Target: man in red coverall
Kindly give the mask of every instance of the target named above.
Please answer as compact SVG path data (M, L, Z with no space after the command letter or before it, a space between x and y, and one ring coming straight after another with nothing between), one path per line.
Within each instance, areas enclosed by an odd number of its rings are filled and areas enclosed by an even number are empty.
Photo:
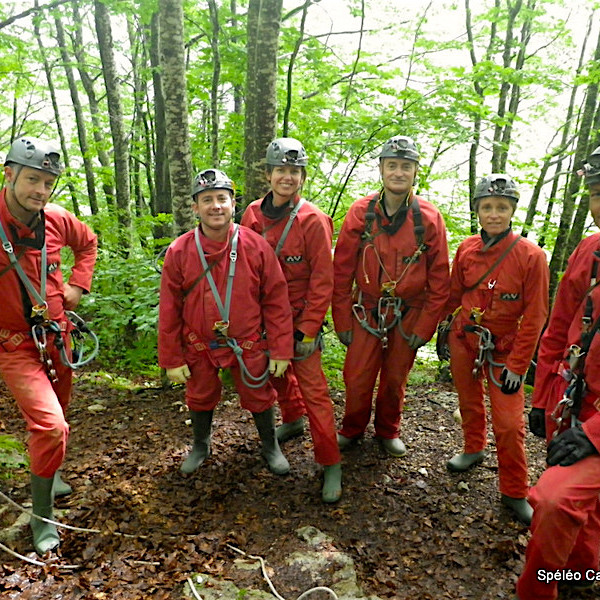
M0 317L0 375L15 398L27 425L31 473L32 513L52 520L54 495L67 495L72 489L59 478L58 470L65 457L69 428L65 414L71 395L72 369L61 362L59 350L54 343L56 333L49 333L43 364L41 360L42 349L36 345L31 328L38 325L38 332L52 322L61 328L64 342L69 349L68 324L65 309L74 310L83 294L89 292L96 255L96 237L90 229L64 208L48 202L61 171L59 150L52 143L24 136L14 140L4 163L5 186L0 193L0 231L2 239L0 254L0 296L4 300ZM30 523L35 550L41 555L56 548L61 541L54 525L32 518ZM60 251L65 245L72 249L75 258L68 284L62 280Z
M346 404L342 427L338 434L338 442L341 450L363 434L370 420L373 390L379 371L380 379L375 405L375 432L387 452L394 457L401 457L407 452L399 434L406 382L418 349L432 337L448 297L449 271L445 224L439 211L429 202L415 195L412 188L418 169L420 157L414 141L407 136L396 136L386 142L380 155L380 170L384 190L356 201L350 208L343 223L335 249L334 274L333 317L339 340L348 347L344 368Z
M280 442L304 431L303 414L307 411L313 441L316 461L324 466L323 502L332 503L338 501L342 495L341 478L341 457L337 443L333 408L321 362L321 328L333 293L333 267L331 254L333 226L331 219L311 203L300 198L299 192L306 178L307 155L303 145L294 138L279 138L269 144L266 155L266 174L272 190L264 197L252 203L246 208L241 222L263 236L276 252L288 283L289 297L294 319L295 357L282 385L274 384L278 389L278 401L281 407L283 423L276 431Z
M491 409L491 420L496 442L501 500L524 524L530 524L532 511L526 499L529 490L524 441L525 437L523 381L548 314L548 285L549 273L545 255L541 248L511 230L511 220L517 206L519 192L512 178L504 174L492 174L481 179L475 189L474 208L481 225L481 234L468 237L458 248L452 267L450 298L447 307L448 314L456 311L449 337L452 377L458 393L464 438L464 451L451 458L447 464L449 471L462 472L485 460L487 440L487 426L484 383L486 377Z
M557 579L575 587L590 587L600 579L599 564L600 542L600 363L600 288L597 283L600 272L600 232L580 242L569 259L567 268L560 284L548 326L542 337L538 357L530 423L531 432L549 441L547 460L549 467L531 489L529 497L534 513L524 569L517 583L517 592L520 600L552 600L558 597ZM596 225L600 227L600 146L591 155L583 171L585 182L589 190L589 208Z
M220 368L229 368L240 396L241 406L252 413L262 442L262 452L272 473L283 475L289 471L289 464L279 447L275 432L273 406L277 395L269 379L269 372L278 378L283 375L293 354L293 329L286 282L273 250L263 238L249 229L232 223L235 202L233 183L224 172L208 168L197 175L192 187L193 207L200 220L199 226L176 239L166 253L162 274L159 309L158 354L160 366L166 369L168 378L173 382L186 384L186 401L190 411L194 435L193 448L181 466L181 472L188 474L196 470L210 454L210 437L213 412L221 398L221 384L218 374Z

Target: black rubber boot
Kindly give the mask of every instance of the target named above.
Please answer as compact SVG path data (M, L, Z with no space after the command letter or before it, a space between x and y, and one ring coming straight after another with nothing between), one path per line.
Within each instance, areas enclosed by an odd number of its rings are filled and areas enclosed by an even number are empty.
M181 472L185 474L190 474L199 468L210 454L211 427L213 416L213 411L190 411L190 416L192 423L193 433L194 439L192 449L180 467Z
M53 505L52 490L54 477L43 478L31 473L31 480L32 504L32 514L49 519L53 519ZM60 545L60 540L56 526L32 517L30 521L30 526L32 530L34 547L39 556L43 556L47 552L55 549Z
M262 413L252 413L262 444L262 454L268 464L270 470L275 474L280 475L284 475L288 473L290 469L289 463L281 451L278 442L275 432L274 419L274 411L272 407Z

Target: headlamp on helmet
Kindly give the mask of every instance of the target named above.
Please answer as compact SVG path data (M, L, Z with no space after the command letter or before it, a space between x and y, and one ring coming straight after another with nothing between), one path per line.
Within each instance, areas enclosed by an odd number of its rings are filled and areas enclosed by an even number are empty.
M509 176L504 174L491 174L481 179L477 184L474 195L474 201L486 197L497 196L510 198L518 202L520 194L513 179Z
M12 144L6 157L5 165L16 164L33 168L39 170L44 171L56 176L60 175L62 171L62 167L60 163L60 151L55 145L49 142L31 137L22 137L15 140Z
M211 189L227 189L234 195L234 183L224 172L216 169L205 169L198 174L194 179L192 187L192 195L193 199L198 193Z
M588 161L578 173L579 175L583 176L586 186L588 186L600 183L600 145L592 153L588 158Z
M385 158L400 158L419 163L420 159L420 154L416 144L413 139L407 136L396 136L387 140L384 144L381 152L378 158L381 160Z
M288 165L295 166L306 167L308 163L308 157L304 147L301 142L296 139L284 137L273 140L268 146L266 154L266 164L270 166L283 166Z

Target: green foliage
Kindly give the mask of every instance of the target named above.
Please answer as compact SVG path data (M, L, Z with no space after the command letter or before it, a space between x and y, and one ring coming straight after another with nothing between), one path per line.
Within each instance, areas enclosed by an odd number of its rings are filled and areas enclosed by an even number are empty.
M344 390L343 371L343 367L345 358L346 350L345 346L340 343L333 331L329 331L324 335L325 347L322 356L322 366L330 389L337 390Z
M18 440L8 435L0 435L0 465L6 469L2 468L2 478L10 478L10 470L22 467L26 467L28 464L28 459L26 450L24 444Z

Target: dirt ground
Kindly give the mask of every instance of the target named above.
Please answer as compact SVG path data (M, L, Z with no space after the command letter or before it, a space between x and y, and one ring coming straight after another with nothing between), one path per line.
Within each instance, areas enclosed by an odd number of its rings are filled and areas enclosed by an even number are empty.
M291 464L291 474L281 478L270 473L259 453L258 439L250 414L240 409L235 395L230 391L215 413L212 455L196 475L185 477L178 471L191 439L181 388L162 391L154 381L137 389L116 389L106 377L84 374L77 380L74 399L69 412L72 434L63 473L75 490L70 497L57 500L57 506L65 511L60 520L70 525L101 530L102 534L63 531L59 560L43 568L27 564L0 550L0 597L17 599L181 599L183 584L191 573L202 572L234 580L238 588L268 590L267 584L256 570L243 574L232 566L236 555L227 544L266 559L276 591L286 598L296 598L309 587L330 585L327 572L319 582L287 567L284 559L299 546L296 529L311 524L332 538L336 547L352 556L364 594L401 600L511 599L529 535L498 502L496 457L492 439L486 463L463 476L446 472L445 461L461 448L461 431L451 418L455 405L451 384L415 385L408 388L402 435L410 452L402 459L387 457L373 438L371 427L363 441L343 454L344 496L336 505L323 505L320 500L321 473L313 458L309 433L282 446ZM0 433L9 433L24 440L23 423L7 391L0 388ZM19 504L30 501L27 472L24 468L12 478L2 478L1 489ZM533 482L543 470L544 443L528 433L527 444ZM28 526L9 545L17 552L35 558ZM18 518L18 510L11 508L0 517L0 527L6 527ZM343 394L334 393L337 419L343 412ZM62 571L56 564L79 566L75 571ZM576 598L597 598L594 592Z

